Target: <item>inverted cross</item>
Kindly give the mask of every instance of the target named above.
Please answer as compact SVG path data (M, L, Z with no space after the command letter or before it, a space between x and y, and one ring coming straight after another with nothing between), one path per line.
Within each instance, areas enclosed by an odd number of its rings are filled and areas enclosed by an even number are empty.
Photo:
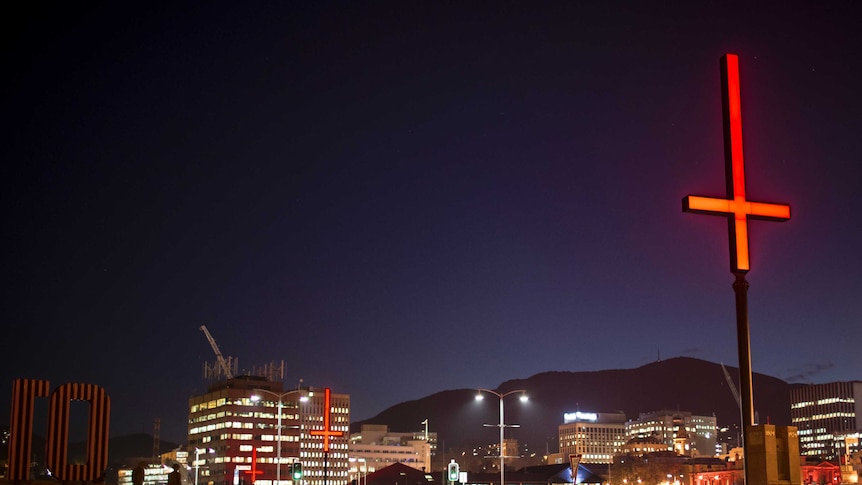
M747 273L750 269L748 234L748 218L777 221L787 221L790 217L790 205L747 201L745 193L744 169L738 55L727 54L721 58L722 90L727 199L689 195L682 199L683 211L711 215L720 215L728 218L731 272L736 273Z
M340 437L344 435L344 431L333 431L330 426L331 392L330 388L325 388L324 401L324 430L311 430L310 434L314 436L324 436L323 451L328 453L330 450L330 437Z
M252 466L252 470L245 470L244 473L251 476L250 480L253 485L256 480L256 476L264 473L260 470L257 470L257 448L253 448Z

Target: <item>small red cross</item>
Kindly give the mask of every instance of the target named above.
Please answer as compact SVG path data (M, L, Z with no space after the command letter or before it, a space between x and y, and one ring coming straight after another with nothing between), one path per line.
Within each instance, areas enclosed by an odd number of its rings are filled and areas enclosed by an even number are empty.
M330 395L331 391L330 388L325 388L324 407L324 430L311 430L310 434L314 436L324 436L323 451L328 453L330 449L330 437L340 437L344 435L344 431L331 431L330 418L331 400Z
M254 484L256 480L256 476L262 474L263 472L257 469L257 450L255 447L253 450L252 466L252 470L245 470L244 473L251 475L251 483Z
M683 211L712 215L722 215L728 218L730 249L730 264L732 273L746 273L750 268L747 225L749 218L777 221L787 221L790 217L790 205L747 201L745 194L744 165L742 141L741 111L738 55L727 54L721 59L722 71L722 94L724 122L725 156L727 183L727 199L689 195L683 198Z

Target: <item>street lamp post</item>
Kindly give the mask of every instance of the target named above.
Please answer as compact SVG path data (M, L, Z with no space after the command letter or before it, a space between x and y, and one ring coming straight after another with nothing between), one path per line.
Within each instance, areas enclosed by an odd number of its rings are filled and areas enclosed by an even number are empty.
M289 395L299 393L304 393L303 389L297 389L281 393L277 393L266 389L256 389L253 391L270 394L278 399L277 412L277 458L276 481L276 485L281 485L281 464L282 434L282 420L283 398ZM256 402L261 399L259 395L251 395L251 400ZM303 394L300 398L300 402L306 402L309 398Z
M499 397L499 416L500 420L498 425L493 425L485 424L486 427L499 427L500 431L499 447L500 471L500 484L505 485L504 462L505 455L503 450L504 448L504 427L520 427L520 425L506 425L504 421L504 408L503 401L506 396L518 393L521 393L520 401L525 403L528 399L525 390L521 389L517 390L513 390L505 393L499 393L495 391L487 389L478 389L475 399L480 400L484 399L483 393L488 393Z

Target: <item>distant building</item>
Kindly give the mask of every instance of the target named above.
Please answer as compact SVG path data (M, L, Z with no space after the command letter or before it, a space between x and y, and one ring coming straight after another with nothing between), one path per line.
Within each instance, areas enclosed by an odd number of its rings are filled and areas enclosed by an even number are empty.
M522 455L520 443L518 439L514 438L504 438L503 443L503 449L501 453L500 448L500 442L490 443L485 447L487 450L487 456L497 457L502 456L509 458L521 457Z
M144 464L144 485L164 485L168 479L168 475L173 469L169 466L162 464ZM132 476L133 468L126 467L118 469L118 485L133 485L133 481Z
M560 453L565 457L571 454L581 454L581 463L608 464L613 463L613 457L625 443L625 424L626 418L624 413L598 413L577 411L564 414L564 422L558 428Z
M627 440L651 438L665 444L667 450L673 450L677 455L696 456L714 456L718 431L715 416L696 416L690 412L663 410L649 413L641 413L638 418L628 421L625 426Z
M833 461L844 452L843 445L847 438L855 438L857 442L849 448L851 452L859 449L858 439L862 430L862 381L804 385L792 387L790 393L792 425L798 429L800 452L803 456L814 456Z
M629 439L621 448L618 453L639 457L651 454L668 451L668 445L655 436L651 436L647 437L637 437Z
M189 398L188 439L190 450L202 449L214 451L201 454L194 464L198 466L200 485L240 485L251 484L253 474L257 485L292 485L291 464L299 462L302 466L302 485L323 485L325 472L327 485L346 485L348 477L348 441L350 400L347 394L331 394L329 410L330 429L342 435L329 437L330 450L327 455L323 450L325 436L313 435L311 431L323 431L326 411L324 389L308 387L284 392L282 383L257 376L243 376L217 382L209 387L208 392ZM281 466L278 470L279 433L281 438ZM281 484L275 481L280 472Z
M363 424L359 433L351 434L349 442L350 469L347 475L350 482L358 477L373 473L396 462L421 471L431 471L431 458L437 442L437 434L423 431L404 433L390 432L387 425Z

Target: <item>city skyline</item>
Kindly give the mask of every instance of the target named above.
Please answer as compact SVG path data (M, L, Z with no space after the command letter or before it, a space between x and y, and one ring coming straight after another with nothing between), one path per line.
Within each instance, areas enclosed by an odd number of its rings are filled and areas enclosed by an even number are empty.
M284 359L286 389L301 383L351 395L352 421L367 419L391 405L447 389L484 388L543 372L636 368L659 357L687 356L738 366L726 221L682 213L679 201L688 194L725 197L719 59L728 52L739 56L747 195L753 200L788 203L793 217L783 224L751 221L749 292L753 371L793 383L861 380L862 290L862 171L860 167L862 36L853 22L862 12L859 2L649 6L626 3L412 5L237 5L227 2L202 6L52 5L5 11L2 53L3 160L9 161L1 195L6 210L2 320L8 325L7 363L0 372L0 385L19 377L99 384L112 396L112 435L152 430L153 419L161 418L163 439L184 441L189 397L207 389L200 367L216 358L199 327L206 324L224 354L238 358L240 371ZM9 415L9 397L0 399L0 412Z

